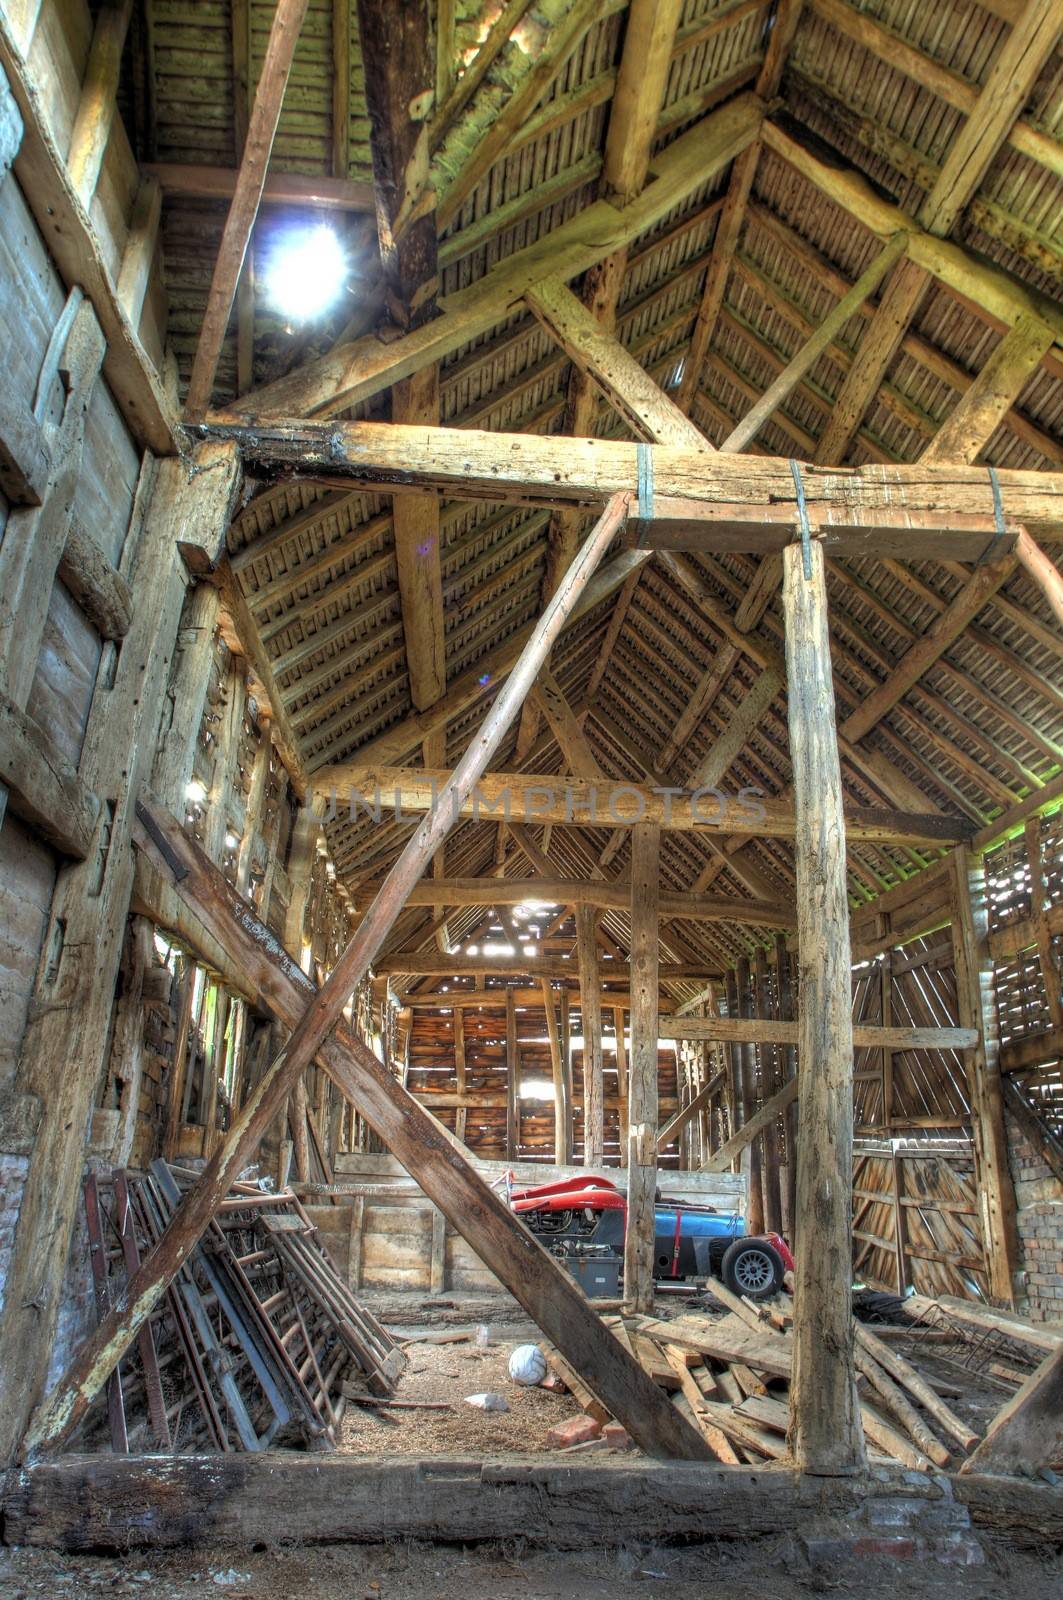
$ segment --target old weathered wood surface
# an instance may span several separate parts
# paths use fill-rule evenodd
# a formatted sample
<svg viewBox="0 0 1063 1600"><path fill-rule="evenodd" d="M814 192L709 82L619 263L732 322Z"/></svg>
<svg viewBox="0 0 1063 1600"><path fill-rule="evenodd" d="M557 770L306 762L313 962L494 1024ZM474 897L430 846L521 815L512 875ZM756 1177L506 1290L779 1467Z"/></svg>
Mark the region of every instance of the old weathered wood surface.
<svg viewBox="0 0 1063 1600"><path fill-rule="evenodd" d="M792 1449L799 1468L825 1474L859 1472L867 1458L856 1398L850 1297L852 1249L851 1201L853 1120L852 1089L853 1058L848 907L840 768L834 728L834 704L823 553L817 546L810 549L810 575L804 575L802 547L794 545L784 553L783 596L786 631L789 723L796 811L801 823L795 842L801 1006L798 1045L802 1084L799 1104L797 1194Z"/></svg>
<svg viewBox="0 0 1063 1600"><path fill-rule="evenodd" d="M339 1542L416 1539L475 1542L519 1537L561 1549L590 1549L620 1541L749 1538L802 1528L813 1515L850 1515L874 1497L908 1496L935 1504L945 1498L940 1487L885 1473L871 1480L812 1480L787 1469L567 1460L534 1457L486 1459L329 1456L268 1452L225 1457L128 1458L73 1456L10 1473L3 1489L6 1541L67 1550L165 1548L214 1540L246 1548L260 1541ZM1006 1534L1011 1527L1057 1533L1063 1523L1063 1492L1040 1485L1022 1505L1003 1479L997 1500L991 1493L998 1480L971 1478L956 1486L982 1519Z"/></svg>

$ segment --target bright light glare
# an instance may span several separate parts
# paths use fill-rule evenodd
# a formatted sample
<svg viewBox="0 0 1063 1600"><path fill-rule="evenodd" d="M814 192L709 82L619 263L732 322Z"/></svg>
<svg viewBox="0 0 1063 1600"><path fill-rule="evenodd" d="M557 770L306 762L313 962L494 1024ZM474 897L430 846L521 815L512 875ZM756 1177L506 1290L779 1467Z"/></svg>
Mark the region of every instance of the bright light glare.
<svg viewBox="0 0 1063 1600"><path fill-rule="evenodd" d="M335 301L342 289L346 271L346 262L342 245L332 229L323 224L291 233L278 248L268 273L267 286L269 296L278 311L293 322L306 322L317 316Z"/></svg>

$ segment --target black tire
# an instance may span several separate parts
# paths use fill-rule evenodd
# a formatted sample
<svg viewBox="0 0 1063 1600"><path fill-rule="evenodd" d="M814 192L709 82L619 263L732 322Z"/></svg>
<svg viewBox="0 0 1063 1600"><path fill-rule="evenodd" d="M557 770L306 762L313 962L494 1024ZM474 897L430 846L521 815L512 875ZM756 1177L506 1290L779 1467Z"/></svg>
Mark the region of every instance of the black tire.
<svg viewBox="0 0 1063 1600"><path fill-rule="evenodd" d="M736 1294L754 1300L768 1298L783 1286L785 1266L777 1251L768 1241L758 1238L740 1238L733 1241L725 1253L721 1264L720 1275L726 1287Z"/></svg>

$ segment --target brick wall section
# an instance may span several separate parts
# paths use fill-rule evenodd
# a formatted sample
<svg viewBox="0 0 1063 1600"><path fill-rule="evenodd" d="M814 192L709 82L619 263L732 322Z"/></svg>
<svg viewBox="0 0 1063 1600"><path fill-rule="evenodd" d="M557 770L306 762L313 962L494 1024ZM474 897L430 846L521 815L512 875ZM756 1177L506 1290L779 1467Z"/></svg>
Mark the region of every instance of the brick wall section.
<svg viewBox="0 0 1063 1600"><path fill-rule="evenodd" d="M1019 1309L1033 1321L1063 1321L1063 1186L1050 1170L1010 1115L1007 1119L1011 1168L1016 1192L1021 1265L1026 1277L1026 1300L1019 1302Z"/></svg>

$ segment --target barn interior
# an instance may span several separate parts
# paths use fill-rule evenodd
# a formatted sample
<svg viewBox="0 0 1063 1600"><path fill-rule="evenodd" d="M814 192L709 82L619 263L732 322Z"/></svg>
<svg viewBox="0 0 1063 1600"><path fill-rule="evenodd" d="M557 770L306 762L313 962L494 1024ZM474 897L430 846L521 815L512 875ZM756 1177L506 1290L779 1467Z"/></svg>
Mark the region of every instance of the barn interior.
<svg viewBox="0 0 1063 1600"><path fill-rule="evenodd" d="M200 1544L532 1541L554 1550L788 1533L809 1553L825 1516L837 1551L980 1561L984 1538L1063 1548L1063 181L1063 0L119 0L0 0L0 266L7 376L0 390L0 1462L5 1550L144 1552ZM547 1387L516 1390L503 1361L513 1343L539 1345ZM511 1400L508 1425L463 1402L483 1373Z"/></svg>

